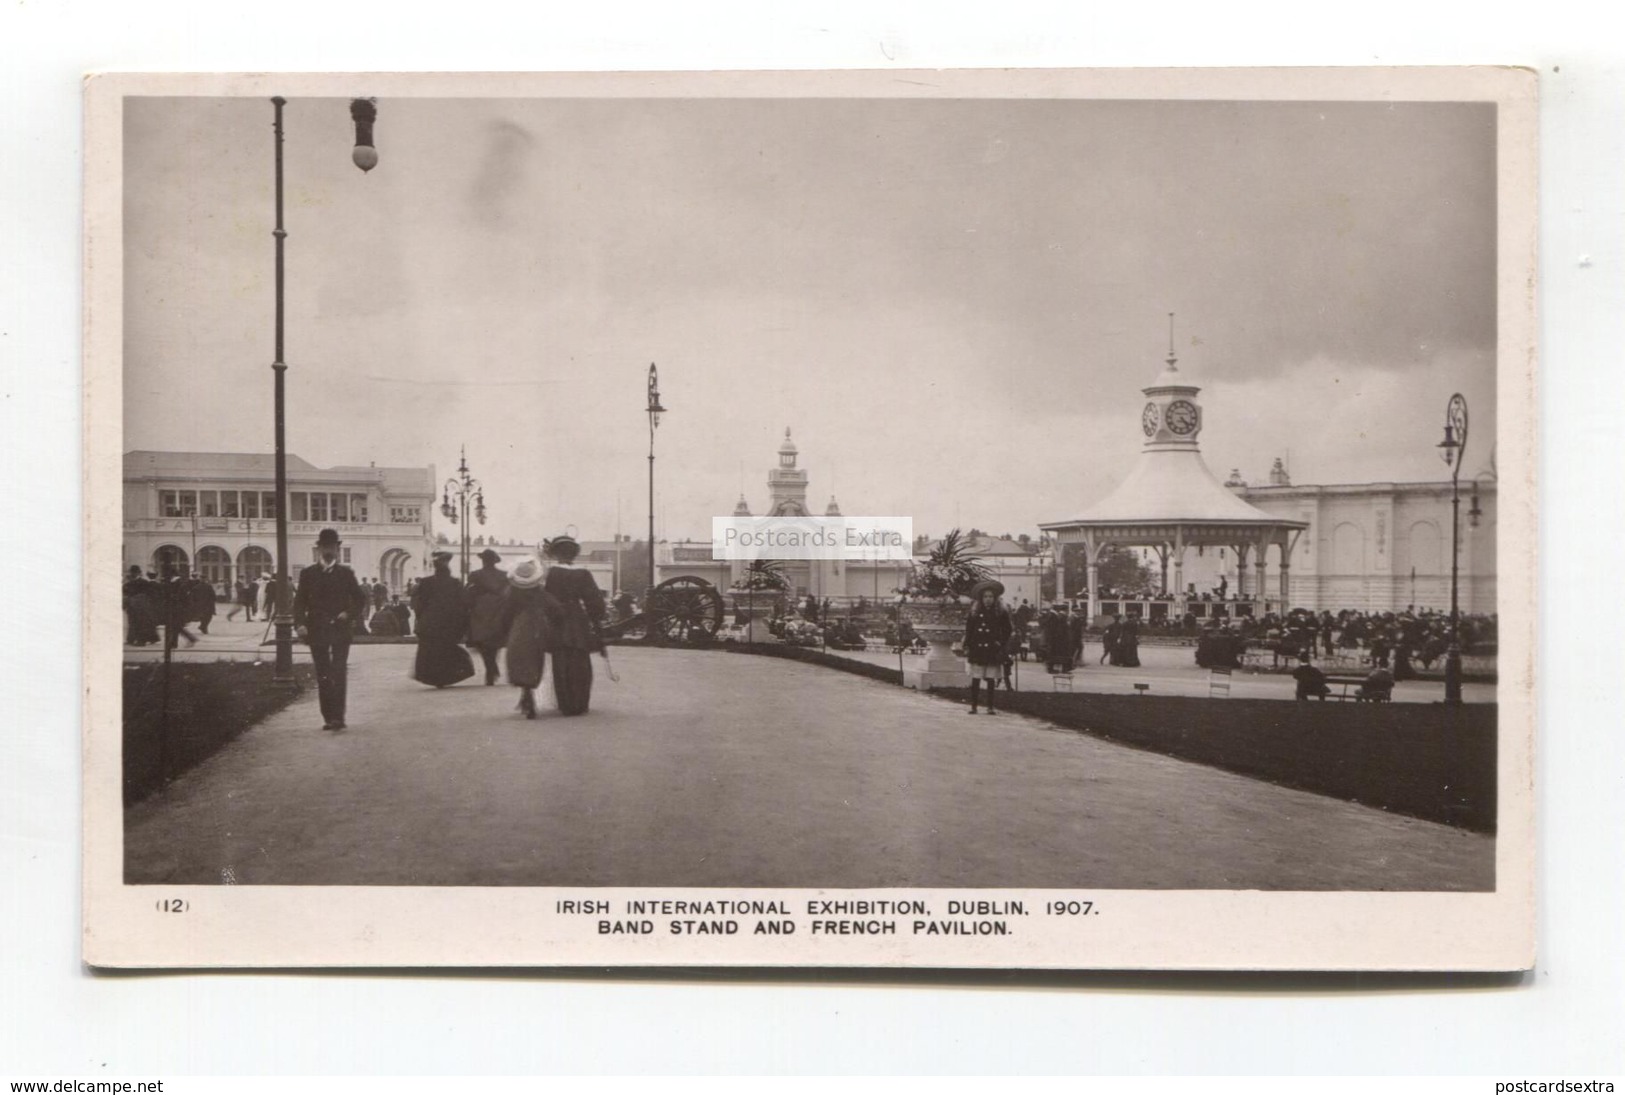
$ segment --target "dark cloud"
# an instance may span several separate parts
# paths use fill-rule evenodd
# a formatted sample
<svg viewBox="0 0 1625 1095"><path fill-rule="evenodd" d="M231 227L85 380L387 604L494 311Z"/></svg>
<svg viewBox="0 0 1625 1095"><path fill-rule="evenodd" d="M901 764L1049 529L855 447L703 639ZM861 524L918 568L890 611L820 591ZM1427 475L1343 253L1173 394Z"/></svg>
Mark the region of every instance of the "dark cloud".
<svg viewBox="0 0 1625 1095"><path fill-rule="evenodd" d="M566 519L601 530L613 521L614 496L641 496L641 372L658 359L675 409L662 433L668 512L692 534L737 496L742 461L753 501L782 427L793 424L817 476L838 461L848 511L899 509L940 530L955 505L987 509L986 525L1025 527L1072 511L1109 487L1132 451L1139 393L1167 352L1166 312L1177 311L1179 355L1224 412L1205 439L1216 460L1244 463L1289 450L1318 477L1426 477L1411 455L1423 403L1461 387L1492 403L1495 335L1495 113L1483 104L842 100L405 100L380 103L378 169L363 177L348 164L349 120L341 100L288 105L290 381L299 397L289 436L316 462L447 463L463 438L503 452L503 465L481 472L516 535ZM133 103L127 114L127 364L135 392L126 416L132 448L237 447L243 400L268 397L271 245L269 107L261 101L170 100ZM952 441L975 417L1016 467L1067 469L1052 475L1011 474L1003 460L955 460ZM1321 404L1315 414L1275 414L1270 393ZM182 419L165 412L164 393L181 392L204 413ZM572 469L539 494L534 470ZM445 378L478 375L490 385L445 385Z"/></svg>
<svg viewBox="0 0 1625 1095"><path fill-rule="evenodd" d="M515 205L525 201L529 187L535 138L527 128L510 120L492 121L486 128L485 150L468 192L469 212L475 221L487 227L499 228L511 225L515 218Z"/></svg>

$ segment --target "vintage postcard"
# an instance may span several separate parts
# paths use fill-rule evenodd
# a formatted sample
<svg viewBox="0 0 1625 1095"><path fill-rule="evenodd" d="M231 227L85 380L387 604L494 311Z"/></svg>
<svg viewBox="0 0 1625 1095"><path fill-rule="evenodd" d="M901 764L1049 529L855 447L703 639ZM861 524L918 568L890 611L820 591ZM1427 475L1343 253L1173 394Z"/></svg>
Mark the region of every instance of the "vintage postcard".
<svg viewBox="0 0 1625 1095"><path fill-rule="evenodd" d="M96 967L647 966L1517 970L1534 958L1536 77L1524 69L1469 68L483 75L98 75L86 81L85 960Z"/></svg>

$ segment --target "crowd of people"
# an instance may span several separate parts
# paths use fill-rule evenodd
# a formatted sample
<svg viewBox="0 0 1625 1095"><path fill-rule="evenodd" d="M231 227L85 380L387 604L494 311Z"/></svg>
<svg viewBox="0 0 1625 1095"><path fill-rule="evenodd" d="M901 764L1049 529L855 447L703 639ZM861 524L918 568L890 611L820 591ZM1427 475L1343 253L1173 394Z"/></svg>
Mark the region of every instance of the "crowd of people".
<svg viewBox="0 0 1625 1095"><path fill-rule="evenodd" d="M481 552L482 565L465 584L450 574L448 550L432 553L433 574L407 583L405 600L382 583L360 578L338 560L341 541L335 529L322 529L316 543L319 562L301 569L290 604L293 627L311 650L325 730L346 729L348 651L357 634L417 636L412 678L440 689L476 675L471 650L480 656L486 685L496 685L504 671L498 655L505 651L507 680L520 690L518 709L527 719L537 717L536 693L550 661L558 710L566 716L588 711L593 680L591 654L607 655L600 631L608 607L590 572L576 563L580 543L568 535L544 542L540 558L527 559L505 572L497 551ZM218 590L201 576L170 571L162 577L132 565L122 586L127 645L196 643L191 624L205 635L216 614ZM267 575L235 583L228 619L272 619L278 605L276 580ZM630 609L620 600L618 612Z"/></svg>
<svg viewBox="0 0 1625 1095"><path fill-rule="evenodd" d="M206 636L215 617L221 614L222 598L218 586L195 572L185 573L167 565L163 574L131 565L122 584L122 604L126 617L126 644L133 646L155 645L167 640L172 648L184 640L188 646L195 642L192 626ZM400 595L391 593L385 583L357 578L364 600L363 610L352 623L352 634L412 635L412 612ZM229 597L224 599L224 619L271 622L276 612L276 579L267 572L251 579L244 575L232 583ZM408 601L417 584L415 579L406 586Z"/></svg>
<svg viewBox="0 0 1625 1095"><path fill-rule="evenodd" d="M1355 698L1386 701L1395 682L1416 678L1417 668L1430 669L1443 657L1451 639L1448 613L1411 607L1401 612L1325 611L1317 613L1304 609L1210 621L1204 627L1190 614L1176 625L1176 632L1196 636L1196 664L1208 668L1239 668L1248 650L1267 651L1277 667L1293 667L1300 699L1329 693L1324 673L1311 663L1318 657L1356 653L1367 674ZM1084 661L1084 642L1091 637L1086 604L1058 600L1041 609L1024 599L1013 608L1005 607L999 582L983 583L977 589L996 588L995 605L984 605L980 594L971 610L971 620L992 632L966 635L956 646L969 659L973 644L987 657L991 633L1001 636L996 668L983 661L984 673L972 672L973 688L993 690L999 680L1009 681L1013 661L1034 656L1053 674L1071 673ZM792 614L774 615L767 629L783 642L836 649L863 649L871 640L855 615L837 619L827 605L810 598ZM1098 635L1102 650L1097 664L1138 667L1142 621L1137 615L1115 614ZM1493 651L1496 641L1496 616L1480 614L1460 615L1460 641L1464 654ZM926 644L894 610L885 626L885 643L894 652L925 650ZM986 624L987 617L1002 612L1009 616L1009 627Z"/></svg>
<svg viewBox="0 0 1625 1095"><path fill-rule="evenodd" d="M1313 612L1297 608L1284 615L1273 613L1210 625L1199 634L1197 665L1239 665L1242 652L1253 646L1270 652L1276 667L1302 659L1356 653L1376 667L1389 669L1398 682L1416 677L1418 665L1426 671L1443 658L1450 645L1451 626L1449 613L1411 607L1401 612L1368 613L1355 610ZM1465 655L1494 650L1497 640L1497 616L1481 614L1461 614L1460 619L1460 648Z"/></svg>
<svg viewBox="0 0 1625 1095"><path fill-rule="evenodd" d="M196 573L185 573L168 566L162 575L131 565L122 584L122 605L126 618L125 644L138 647L165 643L171 650L184 640L189 647L197 641L190 628L196 624L199 633L206 635L217 613L217 594L214 586ZM274 580L267 576L256 582L243 582L227 615L228 620L245 613L251 621L256 611L262 611L269 618L275 595Z"/></svg>
<svg viewBox="0 0 1625 1095"><path fill-rule="evenodd" d="M551 659L554 695L561 715L581 715L589 709L593 677L591 654L608 655L600 632L608 606L590 571L576 563L581 548L575 538L567 535L543 542L542 557L522 560L508 572L500 568L501 556L489 548L480 554L481 565L464 584L450 574L451 552L441 551L432 554L434 572L413 585L410 602L417 617L418 650L412 676L420 682L442 689L477 674L469 650L479 653L487 686L496 685L503 671L497 655L504 652L509 683L520 690L518 709L527 719L538 716L536 694Z"/></svg>

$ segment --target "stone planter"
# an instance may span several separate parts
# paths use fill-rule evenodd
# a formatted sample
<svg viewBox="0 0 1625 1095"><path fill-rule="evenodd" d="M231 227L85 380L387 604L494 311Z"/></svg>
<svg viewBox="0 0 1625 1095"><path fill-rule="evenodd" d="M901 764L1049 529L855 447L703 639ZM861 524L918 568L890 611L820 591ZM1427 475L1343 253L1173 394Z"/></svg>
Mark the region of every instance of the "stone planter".
<svg viewBox="0 0 1625 1095"><path fill-rule="evenodd" d="M913 667L905 663L903 673L905 686L925 690L940 688L966 688L971 681L964 669L963 659L951 652L951 644L962 638L970 608L969 601L945 599L908 600L900 605L900 620L911 624L915 633L929 644L929 650L922 658L917 656Z"/></svg>
<svg viewBox="0 0 1625 1095"><path fill-rule="evenodd" d="M788 595L785 591L768 589L746 590L729 588L725 593L730 611L745 611L756 617L765 619L777 614L782 614L787 608Z"/></svg>

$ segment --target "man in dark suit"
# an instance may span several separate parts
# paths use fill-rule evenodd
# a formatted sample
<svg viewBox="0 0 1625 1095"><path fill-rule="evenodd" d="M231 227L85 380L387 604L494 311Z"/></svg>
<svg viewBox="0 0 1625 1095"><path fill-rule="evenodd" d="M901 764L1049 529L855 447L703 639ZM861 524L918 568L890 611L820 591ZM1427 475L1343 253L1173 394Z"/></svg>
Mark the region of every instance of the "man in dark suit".
<svg viewBox="0 0 1625 1095"><path fill-rule="evenodd" d="M317 543L321 563L303 569L300 573L293 608L294 624L305 633L317 674L320 706L326 730L344 730L348 653L351 642L352 624L364 610L365 599L352 568L338 563L340 540L335 529L321 530Z"/></svg>
<svg viewBox="0 0 1625 1095"><path fill-rule="evenodd" d="M1072 664L1082 666L1085 641L1085 634L1088 621L1087 604L1079 606L1077 610L1070 613L1069 626L1069 636L1072 653Z"/></svg>

